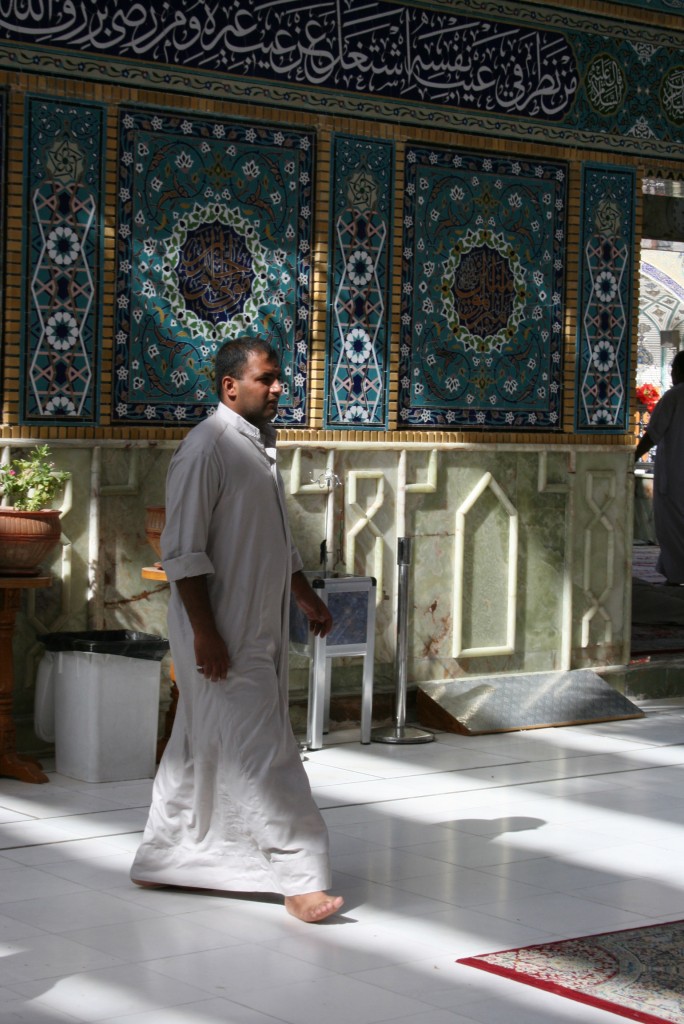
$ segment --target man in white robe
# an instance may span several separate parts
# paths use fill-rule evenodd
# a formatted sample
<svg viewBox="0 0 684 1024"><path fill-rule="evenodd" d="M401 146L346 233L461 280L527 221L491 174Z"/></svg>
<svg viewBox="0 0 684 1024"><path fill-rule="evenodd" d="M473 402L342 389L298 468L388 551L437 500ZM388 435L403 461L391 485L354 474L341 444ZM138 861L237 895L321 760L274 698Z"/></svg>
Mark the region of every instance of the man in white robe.
<svg viewBox="0 0 684 1024"><path fill-rule="evenodd" d="M660 548L660 553L656 568L670 585L684 585L684 350L676 354L671 365L672 387L664 393L651 413L647 427L636 448L634 458L638 459L657 444L654 478L654 521L656 537Z"/></svg>
<svg viewBox="0 0 684 1024"><path fill-rule="evenodd" d="M190 432L173 455L167 476L166 523L161 540L163 567L171 585L167 627L180 696L173 731L158 770L148 822L130 874L135 883L243 892L282 893L288 911L304 921L318 922L338 910L343 900L326 894L330 881L327 829L314 802L288 716L288 621L290 588L316 634L325 635L333 623L329 612L301 572L301 561L290 537L282 481L276 465L274 417L282 390L277 353L258 339L239 339L223 346L216 357L217 411Z"/></svg>

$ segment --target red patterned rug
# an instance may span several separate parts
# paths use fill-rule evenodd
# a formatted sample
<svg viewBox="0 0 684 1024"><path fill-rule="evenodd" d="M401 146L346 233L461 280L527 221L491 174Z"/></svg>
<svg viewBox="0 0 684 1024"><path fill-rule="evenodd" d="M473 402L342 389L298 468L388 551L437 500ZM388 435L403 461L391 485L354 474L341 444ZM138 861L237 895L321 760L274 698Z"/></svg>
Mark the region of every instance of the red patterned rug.
<svg viewBox="0 0 684 1024"><path fill-rule="evenodd" d="M526 947L461 959L458 963L474 967L566 997L646 1024L682 1024L684 1017L684 921L667 923Z"/></svg>

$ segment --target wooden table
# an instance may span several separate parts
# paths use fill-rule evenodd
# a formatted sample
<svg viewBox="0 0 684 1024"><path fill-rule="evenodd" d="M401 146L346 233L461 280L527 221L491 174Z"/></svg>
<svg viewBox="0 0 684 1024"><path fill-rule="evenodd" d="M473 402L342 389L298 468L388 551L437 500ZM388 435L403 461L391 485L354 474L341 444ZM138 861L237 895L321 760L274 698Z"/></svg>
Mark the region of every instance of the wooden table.
<svg viewBox="0 0 684 1024"><path fill-rule="evenodd" d="M170 661L169 670L171 683L170 692L170 704L165 717L164 731L157 744L156 760L159 762L169 740L174 721L179 697L173 661ZM143 567L141 574L142 579L164 582L168 581L166 575L159 562L152 566Z"/></svg>
<svg viewBox="0 0 684 1024"><path fill-rule="evenodd" d="M0 776L9 776L26 782L41 783L49 781L38 760L16 753L16 729L13 716L14 669L13 658L13 638L17 613L20 607L22 590L48 587L52 585L52 576L39 575L35 576L0 576Z"/></svg>

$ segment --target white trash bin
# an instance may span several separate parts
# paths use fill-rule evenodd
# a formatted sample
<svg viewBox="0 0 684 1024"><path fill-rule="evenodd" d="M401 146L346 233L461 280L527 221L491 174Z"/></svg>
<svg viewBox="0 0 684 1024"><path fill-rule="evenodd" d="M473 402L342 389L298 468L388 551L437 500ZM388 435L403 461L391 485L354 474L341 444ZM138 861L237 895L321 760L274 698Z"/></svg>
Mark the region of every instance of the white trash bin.
<svg viewBox="0 0 684 1024"><path fill-rule="evenodd" d="M155 772L160 690L160 662L168 649L168 641L157 635L118 630L78 633L53 633L40 637L51 660L50 674L54 704L54 733L56 772L85 782L112 782L154 777ZM41 730L50 733L45 721L45 699L43 695Z"/></svg>

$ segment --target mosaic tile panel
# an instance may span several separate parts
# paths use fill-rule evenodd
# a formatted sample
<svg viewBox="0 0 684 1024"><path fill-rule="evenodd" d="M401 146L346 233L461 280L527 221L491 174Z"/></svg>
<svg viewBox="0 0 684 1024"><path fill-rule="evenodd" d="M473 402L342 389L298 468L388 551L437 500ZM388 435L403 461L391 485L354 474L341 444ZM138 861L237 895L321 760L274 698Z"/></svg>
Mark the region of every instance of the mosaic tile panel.
<svg viewBox="0 0 684 1024"><path fill-rule="evenodd" d="M598 134L608 130L623 139L631 138L651 142L656 139L668 139L681 145L681 127L684 123L684 70L681 51L664 45L664 39L654 40L645 33L645 39L610 38L600 34L588 34L577 37L577 51L583 71L583 87L578 93L570 122L583 131Z"/></svg>
<svg viewBox="0 0 684 1024"><path fill-rule="evenodd" d="M388 334L388 303L390 268L390 234L392 205L394 145L389 142L374 142L358 137L334 136L331 165L331 217L327 379L325 420L328 427L387 427L386 393Z"/></svg>
<svg viewBox="0 0 684 1024"><path fill-rule="evenodd" d="M213 375L213 358L220 345L246 333L266 338L278 351L282 360L284 391L276 423L302 424L306 421L314 133L157 110L127 109L120 113L120 180L117 237L117 300L113 422L120 424L197 423L216 402Z"/></svg>
<svg viewBox="0 0 684 1024"><path fill-rule="evenodd" d="M459 150L409 146L406 152L402 283L399 426L514 429L560 429L567 165L485 155Z"/></svg>
<svg viewBox="0 0 684 1024"><path fill-rule="evenodd" d="M627 396L631 330L631 322L636 175L632 169L585 164L582 170L582 193L578 328L576 430L589 432L624 431L627 426Z"/></svg>
<svg viewBox="0 0 684 1024"><path fill-rule="evenodd" d="M67 103L29 96L26 102L25 126L27 219L23 250L24 269L21 422L28 424L59 422L70 424L95 424L98 417L98 364L103 253L102 210L103 183L102 154L104 150L105 110L96 104L73 102Z"/></svg>

